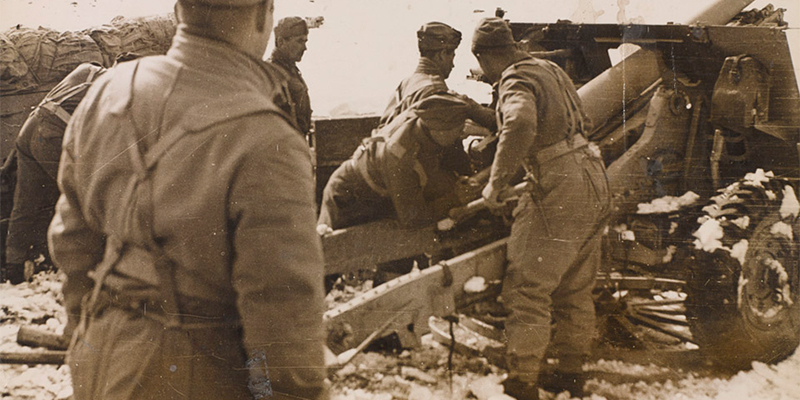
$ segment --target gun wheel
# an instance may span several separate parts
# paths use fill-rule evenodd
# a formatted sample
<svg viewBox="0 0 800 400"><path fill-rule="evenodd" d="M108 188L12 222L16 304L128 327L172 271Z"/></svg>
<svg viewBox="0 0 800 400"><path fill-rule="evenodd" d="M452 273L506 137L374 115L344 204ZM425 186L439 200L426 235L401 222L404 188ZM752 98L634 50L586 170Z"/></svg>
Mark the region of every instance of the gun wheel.
<svg viewBox="0 0 800 400"><path fill-rule="evenodd" d="M766 176L766 180L752 181L753 175L747 174L752 179L745 179L728 187L705 208L706 215L698 221L701 225L695 233L696 250L690 262L687 283L686 311L690 329L695 340L705 354L723 366L740 369L748 368L753 361L772 363L788 357L800 344L800 296L798 296L800 268L798 261L798 203L793 186L787 181Z"/></svg>

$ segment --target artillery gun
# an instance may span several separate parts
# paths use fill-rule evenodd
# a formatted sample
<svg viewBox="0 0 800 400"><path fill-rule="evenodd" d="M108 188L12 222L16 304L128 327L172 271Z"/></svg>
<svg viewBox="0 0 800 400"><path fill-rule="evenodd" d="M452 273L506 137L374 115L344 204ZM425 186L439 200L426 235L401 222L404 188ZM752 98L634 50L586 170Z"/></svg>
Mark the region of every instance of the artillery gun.
<svg viewBox="0 0 800 400"><path fill-rule="evenodd" d="M515 38L531 54L559 63L575 82L585 110L596 125L589 138L598 146L605 161L616 210L604 240L604 264L597 286L597 308L606 329L629 328L633 321L699 346L704 355L726 367L745 368L753 361L774 362L789 356L800 344L800 262L798 244L800 204L796 196L800 169L800 97L780 8L741 12L751 1L721 0L679 25L536 24L510 21ZM357 343L390 318L396 318L391 328L405 345L413 345L422 333L437 329L428 317L459 314L481 299L497 296L491 285L483 294L466 292L463 285L476 276L489 283L502 280L505 258L505 235L497 220L484 214L444 234L431 227L411 231L400 229L387 220L334 232L323 237L328 273L351 272L390 260L426 253L435 265L391 280L324 314L332 333L329 343L334 351L349 348L348 340ZM364 118L356 120L316 120L319 178L351 153L340 152L341 160L333 160L325 142L336 136L336 147L350 141L354 149L361 137L340 138L343 133L368 132L373 121ZM651 293L661 289L678 290L679 298L637 301L625 293ZM623 45L639 48L613 67L608 52Z"/></svg>

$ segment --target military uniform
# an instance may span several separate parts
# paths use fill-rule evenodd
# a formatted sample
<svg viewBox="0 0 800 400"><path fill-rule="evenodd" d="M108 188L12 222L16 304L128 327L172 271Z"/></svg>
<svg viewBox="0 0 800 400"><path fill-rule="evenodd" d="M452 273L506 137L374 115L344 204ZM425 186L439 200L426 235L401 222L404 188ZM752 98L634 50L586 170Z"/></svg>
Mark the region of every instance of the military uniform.
<svg viewBox="0 0 800 400"><path fill-rule="evenodd" d="M295 62L287 60L278 53L273 53L269 61L283 70L286 74L287 79L286 83L288 87L290 104L290 108L295 118L297 126L301 133L308 134L311 129L311 118L312 112L308 87L300 71Z"/></svg>
<svg viewBox="0 0 800 400"><path fill-rule="evenodd" d="M322 251L314 226L315 211L309 155L305 143L271 101L277 78L269 75L260 61L222 42L188 34L181 25L166 56L150 57L117 66L93 85L67 130L59 175L62 192L49 233L52 258L68 278L63 289L71 326L81 311L86 315L73 338L68 360L73 375L74 399L191 399L286 398L324 398ZM89 299L81 310L81 298Z"/></svg>
<svg viewBox="0 0 800 400"><path fill-rule="evenodd" d="M277 44L278 37L288 40L296 36L307 36L309 32L307 24L303 18L297 17L287 17L280 20L276 25L274 31L276 39L276 46L268 61L283 71L288 89L288 107L301 133L305 135L310 133L312 122L311 118L312 112L307 85L296 63L305 51L305 43L299 48L293 48L292 51L299 50L299 54L291 54L285 49L280 48Z"/></svg>
<svg viewBox="0 0 800 400"><path fill-rule="evenodd" d="M601 257L600 240L603 222L609 210L610 199L603 161L588 148L585 136L587 122L574 87L566 74L556 64L527 56L519 59L503 71L498 83L499 98L496 110L499 128L499 140L489 182L484 191L484 197L494 198L519 175L521 165L525 165L534 190L522 195L513 213L514 219L507 249L508 265L501 295L511 314L505 325L508 342L508 360L511 377L535 384L540 366L549 344L561 363L559 368L565 372L580 373L583 357L588 354L595 330L595 312L591 294ZM555 324L551 333L551 317Z"/></svg>
<svg viewBox="0 0 800 400"><path fill-rule="evenodd" d="M435 62L424 56L419 59L418 64L413 74L404 80L398 85L382 115L379 124L379 128L387 124L414 104L432 95L445 94L449 92L442 70ZM461 40L461 33L448 25L438 22L431 22L422 26L417 33L419 51L438 51L457 48ZM459 175L468 175L472 172L469 159L464 150L460 141L443 150L441 158L443 168ZM476 104L470 111L470 118L481 124L492 123L491 110ZM453 180L449 179L440 183L445 186L452 185Z"/></svg>
<svg viewBox="0 0 800 400"><path fill-rule="evenodd" d="M440 167L441 154L460 137L460 130L466 117L466 105L458 98L448 95L430 97L399 115L370 138L366 139L349 160L341 165L332 175L325 187L318 224L323 224L333 229L338 229L382 218L396 216L402 226L421 226L432 222L458 203L454 191L445 189L454 185L455 176ZM450 185L440 184L449 180Z"/></svg>
<svg viewBox="0 0 800 400"><path fill-rule="evenodd" d="M428 58L421 57L414 73L399 84L392 96L380 120L379 126L383 126L389 123L397 116L414 104L423 99L435 94L444 94L448 92L448 87L438 68Z"/></svg>
<svg viewBox="0 0 800 400"><path fill-rule="evenodd" d="M24 262L35 258L41 254L47 256L47 228L53 216L55 205L60 193L56 182L63 136L70 117L85 94L89 86L105 69L98 65L87 63L80 65L51 90L29 116L19 133L15 143L17 164L17 176L13 207L11 212L8 236L6 242L7 247L6 260L10 267L21 269ZM22 277L22 271L8 271L8 273Z"/></svg>

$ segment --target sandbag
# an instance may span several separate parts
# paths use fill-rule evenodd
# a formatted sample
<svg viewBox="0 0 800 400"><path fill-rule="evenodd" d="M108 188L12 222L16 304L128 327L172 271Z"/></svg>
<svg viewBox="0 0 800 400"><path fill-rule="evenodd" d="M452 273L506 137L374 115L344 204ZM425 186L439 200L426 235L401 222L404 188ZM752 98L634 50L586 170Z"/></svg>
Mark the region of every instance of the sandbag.
<svg viewBox="0 0 800 400"><path fill-rule="evenodd" d="M49 68L53 63L54 58L56 54L56 42L59 32L45 28L34 29L18 26L5 32L5 34L14 44L18 53L20 54L38 83L46 82L49 74Z"/></svg>
<svg viewBox="0 0 800 400"><path fill-rule="evenodd" d="M116 17L108 24L89 29L88 34L98 45L104 56L104 65L108 66L112 64L116 56L124 52L134 52L143 56L147 55L164 54L169 48L176 29L177 22L174 15L170 14L127 19L123 17Z"/></svg>
<svg viewBox="0 0 800 400"><path fill-rule="evenodd" d="M75 68L83 62L92 62L103 63L104 59L97 44L86 34L78 32L59 32L45 28L34 29L23 27L17 27L7 30L4 35L14 46L4 47L0 68L13 68L8 73L28 78L25 84L15 84L9 75L9 87L6 87L6 76L4 72L2 92L6 92L32 88L40 84L61 80ZM23 74L20 62L24 62L27 67L27 73ZM7 58L11 64L6 64Z"/></svg>
<svg viewBox="0 0 800 400"><path fill-rule="evenodd" d="M104 58L99 47L91 37L81 32L71 32L67 31L60 34L56 40L56 54L50 69L47 81L59 81L70 73L82 63L93 62L104 65Z"/></svg>
<svg viewBox="0 0 800 400"><path fill-rule="evenodd" d="M0 94L8 94L29 89L37 86L36 80L27 64L21 55L17 50L15 44L4 34L0 34Z"/></svg>

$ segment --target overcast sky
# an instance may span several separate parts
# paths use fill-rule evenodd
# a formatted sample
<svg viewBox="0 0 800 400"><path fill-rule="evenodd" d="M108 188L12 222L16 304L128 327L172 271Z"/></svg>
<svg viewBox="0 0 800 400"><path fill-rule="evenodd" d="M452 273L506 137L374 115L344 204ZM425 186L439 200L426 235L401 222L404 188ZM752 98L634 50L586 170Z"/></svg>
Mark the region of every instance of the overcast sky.
<svg viewBox="0 0 800 400"><path fill-rule="evenodd" d="M332 110L368 113L381 111L398 82L413 71L418 56L414 31L424 22L436 20L448 23L464 33L464 41L457 52L456 67L448 81L451 88L476 97L489 94L485 85L465 80L468 70L478 65L468 50L472 32L479 18L493 15L496 6L507 10L506 18L513 21L554 22L559 19L569 19L576 22L663 24L669 22L684 22L686 17L711 4L713 0L420 0L276 0L276 19L289 15L308 17L325 16L323 27L311 31L306 55L299 65L309 85L315 115L331 115ZM116 16L137 17L171 12L174 2L169 0L0 0L0 28L6 29L18 24L34 28L42 26L57 30L79 30L106 23ZM800 26L800 3L796 0L775 0L773 4L787 9L786 18L790 25ZM792 42L800 46L800 30L791 28ZM747 8L763 8L769 1L757 0ZM800 64L798 50L793 52L796 70Z"/></svg>

